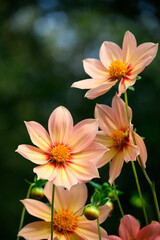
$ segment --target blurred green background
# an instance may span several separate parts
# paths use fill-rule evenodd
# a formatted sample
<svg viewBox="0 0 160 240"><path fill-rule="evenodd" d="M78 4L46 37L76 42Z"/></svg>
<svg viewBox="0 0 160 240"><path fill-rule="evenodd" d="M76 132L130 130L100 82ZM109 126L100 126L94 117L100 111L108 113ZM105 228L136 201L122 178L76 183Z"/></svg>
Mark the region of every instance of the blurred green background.
<svg viewBox="0 0 160 240"><path fill-rule="evenodd" d="M28 186L24 179L31 181L34 177L32 170L35 165L15 152L18 145L23 143L31 144L30 140L23 121L33 120L39 122L46 128L50 114L57 106L62 105L68 108L72 115L75 123L86 118L93 118L95 103L110 104L116 88L112 89L105 95L93 100L84 99L85 90L75 89L70 89L71 83L88 77L83 69L82 62L83 58L99 58L99 49L103 41L113 41L121 46L125 31L129 30L136 36L138 44L149 41L155 43L160 41L160 5L157 1L131 0L76 0L41 0L37 1L29 0L9 0L0 0L0 11L0 125L1 137L0 141L1 149L1 223L1 239L16 239L22 207L19 200L25 198ZM140 136L144 136L148 151L147 171L150 177L155 181L158 194L160 187L159 173L160 165L159 161L160 127L160 52L155 59L144 71L141 75L142 79L135 84L136 92L128 92L129 104L133 110L133 122ZM125 193L120 197L125 213L129 213L140 219L143 227L144 221L141 209L134 206L136 202L135 197L137 191L130 163L125 164L121 175L116 181L117 187ZM150 219L156 219L152 197L149 187L137 163L136 165L144 195L148 203L147 208ZM103 225L109 234L117 234L120 216L116 202L113 214ZM108 166L104 166L100 171L101 179L94 179L98 184L108 180ZM28 214L25 219L25 223L36 220ZM93 188L89 185L89 193L92 194Z"/></svg>

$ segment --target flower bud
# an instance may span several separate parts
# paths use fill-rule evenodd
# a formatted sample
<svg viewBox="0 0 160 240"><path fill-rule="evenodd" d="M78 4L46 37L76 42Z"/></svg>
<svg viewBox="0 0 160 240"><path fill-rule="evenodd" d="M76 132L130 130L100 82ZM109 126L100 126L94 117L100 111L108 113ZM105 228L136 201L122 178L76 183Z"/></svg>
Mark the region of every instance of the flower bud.
<svg viewBox="0 0 160 240"><path fill-rule="evenodd" d="M37 199L39 199L43 198L44 194L44 191L42 187L33 187L31 191L31 196Z"/></svg>
<svg viewBox="0 0 160 240"><path fill-rule="evenodd" d="M109 216L111 216L114 208L114 205L112 201L107 201L106 205L108 205L111 209L109 213Z"/></svg>
<svg viewBox="0 0 160 240"><path fill-rule="evenodd" d="M98 207L91 205L90 205L86 207L84 211L84 213L85 217L89 220L93 220L98 219L99 215L99 211Z"/></svg>

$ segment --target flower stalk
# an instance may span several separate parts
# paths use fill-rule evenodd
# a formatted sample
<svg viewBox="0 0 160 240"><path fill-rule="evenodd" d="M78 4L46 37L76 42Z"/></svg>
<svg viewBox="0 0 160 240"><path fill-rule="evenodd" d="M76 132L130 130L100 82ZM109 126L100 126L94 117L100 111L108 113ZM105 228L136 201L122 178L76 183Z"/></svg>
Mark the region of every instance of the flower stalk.
<svg viewBox="0 0 160 240"><path fill-rule="evenodd" d="M122 217L124 216L124 212L121 204L118 196L116 188L115 181L113 182L113 186L115 194L116 199L121 213Z"/></svg>
<svg viewBox="0 0 160 240"><path fill-rule="evenodd" d="M98 232L99 236L99 240L101 240L101 234L99 221L99 216L97 219Z"/></svg>
<svg viewBox="0 0 160 240"><path fill-rule="evenodd" d="M54 221L53 223L54 209L54 198L55 188L55 184L53 184L52 196L52 200L51 211L51 240L53 240L53 227Z"/></svg>

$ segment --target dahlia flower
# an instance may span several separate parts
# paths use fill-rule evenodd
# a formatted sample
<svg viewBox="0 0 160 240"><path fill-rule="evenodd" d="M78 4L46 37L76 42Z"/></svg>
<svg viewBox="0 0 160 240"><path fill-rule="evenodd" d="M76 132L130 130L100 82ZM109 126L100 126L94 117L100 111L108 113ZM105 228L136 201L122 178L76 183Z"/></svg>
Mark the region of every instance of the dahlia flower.
<svg viewBox="0 0 160 240"><path fill-rule="evenodd" d="M122 49L116 44L112 42L107 41L103 42L103 43L100 49L100 60L95 59L91 58L83 60L83 64L85 72L92 78L79 81L73 83L71 87L83 89L91 89L86 93L85 97L90 98L88 99L93 99L107 92L119 81L119 96L126 91L126 89L135 84L137 75L141 73L144 69L144 68L150 64L156 55L158 49L158 45L150 42L144 43L137 47L137 43L135 37L131 32L127 31L124 36L123 44Z"/></svg>
<svg viewBox="0 0 160 240"><path fill-rule="evenodd" d="M105 152L106 148L102 145L98 143L93 142L94 139L98 130L98 121L94 119L87 119L80 122L73 127L73 120L71 114L65 107L61 106L54 110L49 119L48 127L49 129L49 133L38 123L33 121L25 122L28 132L30 136L31 140L37 147L32 146L23 144L18 146L17 152L27 159L41 166L35 167L33 171L37 174L39 179L46 179L53 182L55 185L59 185L69 189L73 185L77 184L79 182L89 182L92 178L99 177L98 171L96 167L96 163L98 163Z"/></svg>
<svg viewBox="0 0 160 240"><path fill-rule="evenodd" d="M54 213L53 220L53 238L61 240L85 240L83 239L92 240L98 240L97 220L91 221L87 220L82 214L87 197L88 194L86 185L82 183L74 186L69 191L61 187L55 187ZM27 225L20 231L18 235L27 239L33 240L42 239L46 239L50 240L51 232L51 208L46 204L36 200L30 199L26 199L21 201L25 206L28 212L32 215L43 220L34 222ZM109 206L105 205L99 208L100 214L100 223L104 222L108 215L111 210ZM44 190L46 196L51 204L52 199L52 195L53 183L48 181ZM107 235L106 231L101 227L101 233L102 237L106 237Z"/></svg>

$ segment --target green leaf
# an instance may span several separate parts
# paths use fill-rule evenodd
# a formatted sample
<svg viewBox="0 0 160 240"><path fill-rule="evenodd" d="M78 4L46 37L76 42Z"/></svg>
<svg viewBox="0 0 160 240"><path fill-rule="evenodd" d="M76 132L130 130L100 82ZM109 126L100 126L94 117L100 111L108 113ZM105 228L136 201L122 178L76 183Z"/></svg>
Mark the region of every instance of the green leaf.
<svg viewBox="0 0 160 240"><path fill-rule="evenodd" d="M132 86L131 85L128 89L132 91L135 91L135 88Z"/></svg>
<svg viewBox="0 0 160 240"><path fill-rule="evenodd" d="M137 76L136 79L136 80L140 80L141 78L141 76Z"/></svg>
<svg viewBox="0 0 160 240"><path fill-rule="evenodd" d="M95 188L98 189L102 188L101 187L101 185L94 182L95 181L90 181L89 184Z"/></svg>
<svg viewBox="0 0 160 240"><path fill-rule="evenodd" d="M100 197L101 199L100 193L101 192L97 191L91 196L91 204L94 205L96 205L99 201L100 203Z"/></svg>
<svg viewBox="0 0 160 240"><path fill-rule="evenodd" d="M111 199L107 197L103 199L102 199L100 203L96 206L99 206L97 207L102 206L106 204L108 200L109 200Z"/></svg>
<svg viewBox="0 0 160 240"><path fill-rule="evenodd" d="M37 187L41 187L45 185L47 182L47 180L44 180L40 179L35 182L35 183Z"/></svg>
<svg viewBox="0 0 160 240"><path fill-rule="evenodd" d="M33 183L31 182L26 179L25 178L25 182L29 184L30 185Z"/></svg>

